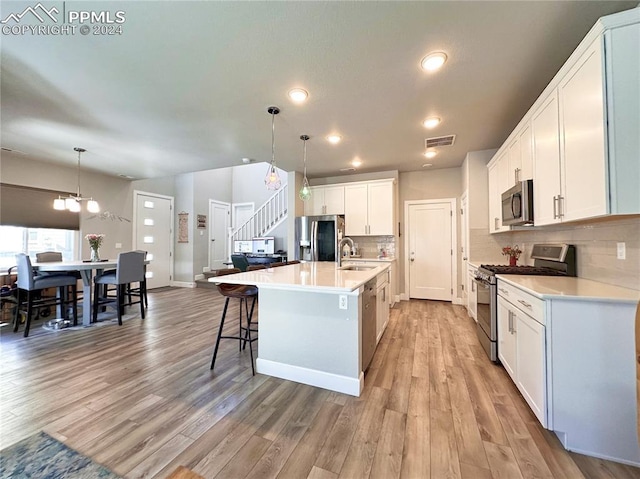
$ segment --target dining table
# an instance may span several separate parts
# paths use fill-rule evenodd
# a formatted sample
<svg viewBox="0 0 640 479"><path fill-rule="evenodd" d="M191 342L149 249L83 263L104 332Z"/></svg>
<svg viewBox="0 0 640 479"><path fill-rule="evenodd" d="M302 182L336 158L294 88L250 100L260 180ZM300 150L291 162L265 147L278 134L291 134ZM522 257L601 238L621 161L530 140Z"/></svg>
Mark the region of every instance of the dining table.
<svg viewBox="0 0 640 479"><path fill-rule="evenodd" d="M35 271L50 272L75 271L80 273L83 284L82 315L82 322L83 326L91 326L92 298L92 293L93 277L103 271L109 269L115 269L117 266L117 260L103 260L95 262L78 260L72 261L44 262L35 262L31 264ZM145 260L145 264L149 264L149 260Z"/></svg>

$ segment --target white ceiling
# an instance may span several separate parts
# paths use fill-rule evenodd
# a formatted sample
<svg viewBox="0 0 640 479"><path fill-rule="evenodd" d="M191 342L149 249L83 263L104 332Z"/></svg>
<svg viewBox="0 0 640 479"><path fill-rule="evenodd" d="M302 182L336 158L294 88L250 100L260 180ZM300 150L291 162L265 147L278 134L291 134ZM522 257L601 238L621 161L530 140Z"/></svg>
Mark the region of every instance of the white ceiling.
<svg viewBox="0 0 640 479"><path fill-rule="evenodd" d="M418 170L428 161L436 168L460 166L467 151L499 147L599 16L635 7L637 2L622 1L382 2L66 2L66 10L125 11L122 36L73 36L1 35L1 147L18 150L31 159L75 166L75 145L88 149L82 158L82 168L146 179L240 164L243 157L269 162L271 155L271 116L266 112L268 105L279 105L281 112L276 118L276 158L278 166L288 171L302 169L302 134L308 134L308 171L310 177L335 176L357 155L363 163L358 172L396 169L402 171ZM433 50L445 50L450 59L440 73L428 74L418 68L421 57ZM441 149L435 160L424 159L424 138L455 133L456 145ZM304 106L289 102L286 91L295 86L306 88L311 96ZM2 2L0 9L1 20L38 2ZM444 120L434 131L421 127L423 118L436 115ZM323 138L335 131L343 135L343 142L334 147ZM62 2L42 2L47 7L63 8ZM25 16L21 23L39 24Z"/></svg>

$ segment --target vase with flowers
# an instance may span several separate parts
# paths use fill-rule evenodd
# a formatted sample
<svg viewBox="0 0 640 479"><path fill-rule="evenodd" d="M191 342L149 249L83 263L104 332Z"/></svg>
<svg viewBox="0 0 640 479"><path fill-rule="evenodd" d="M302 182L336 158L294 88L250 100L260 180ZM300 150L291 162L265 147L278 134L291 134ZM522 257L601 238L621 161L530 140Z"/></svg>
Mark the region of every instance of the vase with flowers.
<svg viewBox="0 0 640 479"><path fill-rule="evenodd" d="M502 248L502 255L509 256L509 266L516 266L519 258L522 252L517 245L513 246L509 246Z"/></svg>
<svg viewBox="0 0 640 479"><path fill-rule="evenodd" d="M100 262L99 249L101 245L105 236L104 234L87 234L84 238L88 241L91 251L91 256L90 258L91 262Z"/></svg>

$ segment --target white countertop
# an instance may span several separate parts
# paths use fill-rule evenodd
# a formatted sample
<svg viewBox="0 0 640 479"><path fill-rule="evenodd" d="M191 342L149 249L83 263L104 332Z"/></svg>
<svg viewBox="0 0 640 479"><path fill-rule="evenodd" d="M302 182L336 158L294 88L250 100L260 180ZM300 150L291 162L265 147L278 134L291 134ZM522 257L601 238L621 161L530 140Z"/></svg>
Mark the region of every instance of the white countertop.
<svg viewBox="0 0 640 479"><path fill-rule="evenodd" d="M381 262L379 266L365 271L352 271L338 269L337 263L331 262L304 262L297 264L289 265L209 278L208 281L214 283L247 284L255 285L262 289L299 290L329 293L347 293L356 291L368 281L390 267L389 262Z"/></svg>
<svg viewBox="0 0 640 479"><path fill-rule="evenodd" d="M538 276L522 275L495 275L498 279L521 289L541 299L574 299L586 301L603 301L623 303L638 303L640 299L640 291L634 290L581 278L571 277Z"/></svg>

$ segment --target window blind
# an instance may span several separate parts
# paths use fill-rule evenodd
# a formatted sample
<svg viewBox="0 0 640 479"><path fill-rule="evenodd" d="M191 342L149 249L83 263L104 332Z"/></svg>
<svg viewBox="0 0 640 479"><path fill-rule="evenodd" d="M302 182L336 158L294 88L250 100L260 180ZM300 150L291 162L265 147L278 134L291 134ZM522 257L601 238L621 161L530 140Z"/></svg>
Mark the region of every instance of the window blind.
<svg viewBox="0 0 640 479"><path fill-rule="evenodd" d="M70 193L64 192L0 183L0 225L28 227L33 228L49 228L73 230L79 230L79 213L75 213L65 210L53 210L53 201L61 194L64 198Z"/></svg>

